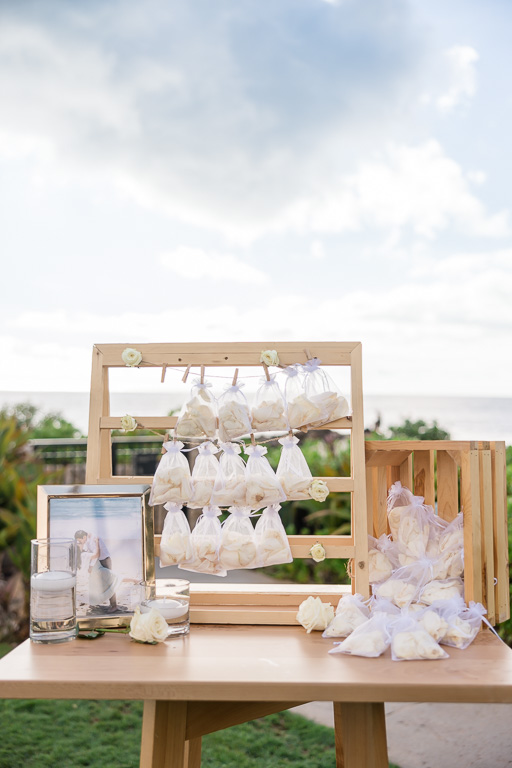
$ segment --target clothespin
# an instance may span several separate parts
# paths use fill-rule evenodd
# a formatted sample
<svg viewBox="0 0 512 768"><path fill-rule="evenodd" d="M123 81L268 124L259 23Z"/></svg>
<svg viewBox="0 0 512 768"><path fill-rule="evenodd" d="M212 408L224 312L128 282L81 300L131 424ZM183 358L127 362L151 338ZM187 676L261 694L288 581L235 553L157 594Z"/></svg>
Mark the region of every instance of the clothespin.
<svg viewBox="0 0 512 768"><path fill-rule="evenodd" d="M251 436L251 443L254 447L256 444L254 433L251 433L250 438Z"/></svg>
<svg viewBox="0 0 512 768"><path fill-rule="evenodd" d="M204 383L205 366L201 364L201 370L200 383L203 384L205 384Z"/></svg>
<svg viewBox="0 0 512 768"><path fill-rule="evenodd" d="M306 348L307 349L304 349L305 354L307 359L308 360L312 359L312 356L310 350Z"/></svg>
<svg viewBox="0 0 512 768"><path fill-rule="evenodd" d="M288 434L288 436L293 437L293 431L290 427Z"/></svg>
<svg viewBox="0 0 512 768"><path fill-rule="evenodd" d="M239 370L240 369L236 368L234 374L232 384L233 387L236 386L238 375Z"/></svg>
<svg viewBox="0 0 512 768"><path fill-rule="evenodd" d="M169 433L165 431L163 443L165 443L169 441ZM163 455L166 452L162 444L161 454Z"/></svg>
<svg viewBox="0 0 512 768"><path fill-rule="evenodd" d="M267 364L263 363L262 363L267 381L270 381L269 369Z"/></svg>
<svg viewBox="0 0 512 768"><path fill-rule="evenodd" d="M190 370L191 366L191 364L188 364L183 377L182 380L183 383L186 383Z"/></svg>
<svg viewBox="0 0 512 768"><path fill-rule="evenodd" d="M161 379L161 383L164 383L165 379L167 364L163 364L162 369Z"/></svg>

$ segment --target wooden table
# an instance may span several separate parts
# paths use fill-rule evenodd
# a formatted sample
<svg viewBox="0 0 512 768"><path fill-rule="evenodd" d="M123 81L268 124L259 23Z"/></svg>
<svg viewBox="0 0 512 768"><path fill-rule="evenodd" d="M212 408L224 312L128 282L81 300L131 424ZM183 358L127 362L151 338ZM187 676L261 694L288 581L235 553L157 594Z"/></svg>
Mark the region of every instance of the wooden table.
<svg viewBox="0 0 512 768"><path fill-rule="evenodd" d="M95 641L81 640L61 645L36 645L26 641L0 661L0 698L103 699L144 700L144 710L140 766L144 768L198 768L201 758L202 735L313 700L325 700L334 702L337 765L346 768L388 768L384 707L384 702L512 702L512 651L486 629L465 652L449 649L450 659L442 661L392 662L388 652L378 660L327 654L332 643L315 632L308 636L300 627L233 626L195 625L189 636L152 647L135 643L124 635L107 635Z"/></svg>

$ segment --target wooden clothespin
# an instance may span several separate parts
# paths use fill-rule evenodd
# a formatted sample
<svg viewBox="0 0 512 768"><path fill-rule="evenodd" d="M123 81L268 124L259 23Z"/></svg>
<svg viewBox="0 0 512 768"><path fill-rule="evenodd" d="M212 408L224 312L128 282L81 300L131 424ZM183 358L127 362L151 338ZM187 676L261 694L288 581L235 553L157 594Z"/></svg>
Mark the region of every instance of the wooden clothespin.
<svg viewBox="0 0 512 768"><path fill-rule="evenodd" d="M305 354L307 359L308 360L312 359L312 356L310 350L306 348L307 349L304 349Z"/></svg>
<svg viewBox="0 0 512 768"><path fill-rule="evenodd" d="M200 384L204 384L205 366L201 364Z"/></svg>
<svg viewBox="0 0 512 768"><path fill-rule="evenodd" d="M293 437L293 431L290 427L288 434L288 436Z"/></svg>
<svg viewBox="0 0 512 768"><path fill-rule="evenodd" d="M161 382L162 383L164 383L165 379L167 364L164 363L162 367Z"/></svg>
<svg viewBox="0 0 512 768"><path fill-rule="evenodd" d="M251 436L251 443L254 447L256 444L254 433L251 433L250 438Z"/></svg>
<svg viewBox="0 0 512 768"><path fill-rule="evenodd" d="M262 363L267 381L271 381L270 377L268 365L264 363Z"/></svg>
<svg viewBox="0 0 512 768"><path fill-rule="evenodd" d="M164 436L163 443L165 443L169 441L169 433L167 432L165 432ZM162 445L161 453L162 455L166 453L164 446Z"/></svg>
<svg viewBox="0 0 512 768"><path fill-rule="evenodd" d="M192 364L188 364L182 379L183 384L184 383L186 383L190 371L191 365Z"/></svg>
<svg viewBox="0 0 512 768"><path fill-rule="evenodd" d="M239 369L237 368L236 367L234 374L232 384L233 387L236 386L237 382Z"/></svg>

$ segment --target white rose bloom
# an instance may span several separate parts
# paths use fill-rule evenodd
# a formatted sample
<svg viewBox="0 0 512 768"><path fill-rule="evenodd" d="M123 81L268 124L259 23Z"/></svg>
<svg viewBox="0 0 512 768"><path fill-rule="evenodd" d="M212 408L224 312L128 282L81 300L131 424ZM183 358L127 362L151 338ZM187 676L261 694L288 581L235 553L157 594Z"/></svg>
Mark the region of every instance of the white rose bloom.
<svg viewBox="0 0 512 768"><path fill-rule="evenodd" d="M321 562L325 559L326 555L325 549L321 543L316 542L309 551L311 558L316 562Z"/></svg>
<svg viewBox="0 0 512 768"><path fill-rule="evenodd" d="M324 502L329 494L329 489L326 482L322 480L316 479L311 482L309 487L309 491L310 497L316 501L320 502Z"/></svg>
<svg viewBox="0 0 512 768"><path fill-rule="evenodd" d="M260 357L260 362L265 364L268 366L278 366L280 361L279 360L278 354L276 350L263 350Z"/></svg>
<svg viewBox="0 0 512 768"><path fill-rule="evenodd" d="M123 431L128 432L134 431L137 427L137 423L134 417L127 414L121 418L121 427Z"/></svg>
<svg viewBox="0 0 512 768"><path fill-rule="evenodd" d="M147 613L141 613L138 605L130 622L130 635L134 640L145 643L163 642L168 635L168 627L165 619L157 609L153 608Z"/></svg>
<svg viewBox="0 0 512 768"><path fill-rule="evenodd" d="M137 366L142 362L142 356L141 352L133 348L125 348L122 354L122 359L126 366L130 367Z"/></svg>
<svg viewBox="0 0 512 768"><path fill-rule="evenodd" d="M392 654L394 659L401 660L428 659L434 659L447 658L448 654L441 648L428 632L423 630L397 632L392 639Z"/></svg>
<svg viewBox="0 0 512 768"><path fill-rule="evenodd" d="M313 630L325 630L334 617L334 607L329 603L323 603L319 597L314 597L310 596L300 604L296 619L306 630L308 634Z"/></svg>

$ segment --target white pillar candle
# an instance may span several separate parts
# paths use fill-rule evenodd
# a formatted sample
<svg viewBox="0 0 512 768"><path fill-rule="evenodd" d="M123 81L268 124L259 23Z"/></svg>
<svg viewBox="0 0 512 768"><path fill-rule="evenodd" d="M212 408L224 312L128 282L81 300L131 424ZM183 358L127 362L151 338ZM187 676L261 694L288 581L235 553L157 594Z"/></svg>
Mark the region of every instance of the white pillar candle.
<svg viewBox="0 0 512 768"><path fill-rule="evenodd" d="M56 592L61 592L64 590L72 588L76 586L76 576L69 572L63 571L48 571L31 575L31 588L36 591L49 593Z"/></svg>
<svg viewBox="0 0 512 768"><path fill-rule="evenodd" d="M189 606L188 601L184 603L177 600L162 598L164 599L157 599L149 600L142 604L140 607L142 613L149 612L152 608L156 608L162 615L165 619L174 619L184 617L188 614Z"/></svg>

